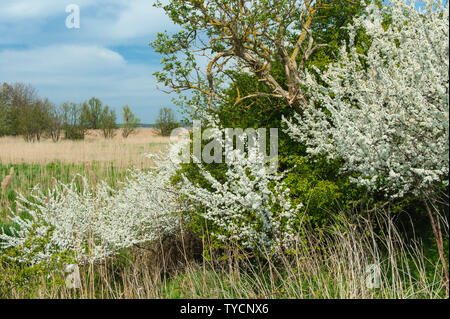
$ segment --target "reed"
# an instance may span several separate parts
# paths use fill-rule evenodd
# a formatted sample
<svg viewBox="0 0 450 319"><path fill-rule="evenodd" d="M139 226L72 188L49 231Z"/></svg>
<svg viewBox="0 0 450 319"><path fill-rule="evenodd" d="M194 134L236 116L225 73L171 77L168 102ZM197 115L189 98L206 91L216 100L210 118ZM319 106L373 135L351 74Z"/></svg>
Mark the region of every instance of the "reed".
<svg viewBox="0 0 450 319"><path fill-rule="evenodd" d="M5 164L10 164L30 163L46 165L50 163L59 162L66 164L80 164L96 162L108 164L113 162L116 167L127 168L135 167L141 169L153 166L153 162L144 156L145 154L158 152L164 149L166 144L170 142L170 138L159 136L153 129L139 129L135 134L125 139L119 134L112 139L104 139L99 131L90 131L84 140L79 141L63 140L55 143L50 139L44 139L39 142L33 143L25 142L22 137L0 137L0 163Z"/></svg>
<svg viewBox="0 0 450 319"><path fill-rule="evenodd" d="M256 258L236 246L227 247L224 252L218 254L211 250L207 253L211 258L202 258L202 242L208 242L208 237L200 241L199 251L189 251L192 241L197 245L199 240L182 234L182 229L176 238L167 238L152 244L127 250L120 255L98 264L81 266L81 289L70 289L56 282L57 272L49 274L25 289L4 287L8 292L8 298L105 298L109 299L176 298L228 298L249 299L272 298L302 299L407 298L445 298L445 282L439 260L430 260L425 254L422 246L418 240L405 241L394 224L392 214L382 212L371 221L363 219L356 221L345 217L338 221L325 233L320 234L306 227L296 249L289 252L280 252L276 258L267 255ZM367 270L372 265L377 265L380 269L379 285L374 287L367 284ZM343 212L342 216L350 215ZM2 273L0 264L0 279Z"/></svg>
<svg viewBox="0 0 450 319"><path fill-rule="evenodd" d="M10 170L9 175L7 175L4 179L1 184L2 193L4 193L6 189L11 183L14 178L14 167L11 167Z"/></svg>

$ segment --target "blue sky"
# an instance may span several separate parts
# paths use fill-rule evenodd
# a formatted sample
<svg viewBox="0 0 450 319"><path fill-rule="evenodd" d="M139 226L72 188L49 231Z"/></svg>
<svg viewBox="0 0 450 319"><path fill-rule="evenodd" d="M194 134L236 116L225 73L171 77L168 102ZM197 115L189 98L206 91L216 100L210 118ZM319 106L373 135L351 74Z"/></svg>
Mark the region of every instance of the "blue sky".
<svg viewBox="0 0 450 319"><path fill-rule="evenodd" d="M0 82L22 82L29 83L38 90L40 96L47 97L53 102L58 104L66 101L81 102L93 96L100 98L103 102L120 111L122 105L129 104L144 123L153 123L160 107L166 106L173 107L171 96L158 90L156 81L152 74L160 68L160 58L148 44L155 39L157 33L165 30L174 31L175 27L164 14L162 10L153 7L154 0L0 0ZM79 5L81 21L80 29L67 29L65 22L69 13L65 12L66 6L73 3Z"/></svg>

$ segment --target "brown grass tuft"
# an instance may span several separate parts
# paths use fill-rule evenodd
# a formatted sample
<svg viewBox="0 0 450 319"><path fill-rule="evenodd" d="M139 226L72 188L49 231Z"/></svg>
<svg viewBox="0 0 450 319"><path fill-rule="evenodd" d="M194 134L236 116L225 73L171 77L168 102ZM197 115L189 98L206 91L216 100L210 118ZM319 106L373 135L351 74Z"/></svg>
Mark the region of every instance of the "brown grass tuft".
<svg viewBox="0 0 450 319"><path fill-rule="evenodd" d="M14 177L14 167L12 167L11 166L9 175L6 176L1 185L2 192L5 192L6 188L10 185Z"/></svg>
<svg viewBox="0 0 450 319"><path fill-rule="evenodd" d="M91 178L91 182L94 186L96 183L96 178L95 174L92 169L90 163L86 163L85 166L86 170L89 174L90 180Z"/></svg>

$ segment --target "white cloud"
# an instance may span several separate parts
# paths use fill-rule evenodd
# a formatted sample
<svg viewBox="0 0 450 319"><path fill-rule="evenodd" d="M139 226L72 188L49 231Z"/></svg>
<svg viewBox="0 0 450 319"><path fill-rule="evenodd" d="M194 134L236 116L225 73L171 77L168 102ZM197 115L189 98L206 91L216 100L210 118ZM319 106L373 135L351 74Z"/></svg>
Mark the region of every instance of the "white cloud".
<svg viewBox="0 0 450 319"><path fill-rule="evenodd" d="M91 96L97 96L109 104L119 106L123 103L133 104L137 106L151 106L152 102L167 101L167 96L155 89L156 85L155 80L152 74L160 65L136 64L129 63L119 54L109 49L93 46L53 45L48 47L25 50L6 50L0 51L0 81L29 83L40 90L40 96L47 96L55 102L59 103L66 100L79 102Z"/></svg>
<svg viewBox="0 0 450 319"><path fill-rule="evenodd" d="M0 19L4 21L14 21L26 19L40 19L60 13L60 14L64 13L66 7L70 2L58 0L3 0L0 4ZM75 0L74 2L81 6L87 5L93 1L85 0Z"/></svg>
<svg viewBox="0 0 450 319"><path fill-rule="evenodd" d="M119 106L126 103L138 108L168 106L172 105L168 96L156 89L156 82L152 74L160 68L159 58L147 45L157 33L166 29L173 31L174 27L162 10L153 6L154 0L0 0L0 82L22 82L29 83L38 89L41 96L45 96L56 103L68 100L76 102L80 102L92 96L96 96L112 106ZM66 6L71 3L78 4L81 10L81 29L66 29L65 20L68 14L65 10ZM116 46L124 55L142 62L131 62L111 48ZM148 48L148 56L144 53ZM141 117L145 120L143 112Z"/></svg>
<svg viewBox="0 0 450 319"><path fill-rule="evenodd" d="M47 37L37 37L38 34L47 33L52 36L48 39L63 41L70 39L79 43L95 43L99 45L126 44L136 41L150 41L152 36L165 29L174 30L175 27L161 9L154 7L154 0L71 0L67 1L55 0L0 0L0 32L3 33L0 42L11 44L34 43L37 39L47 41ZM66 6L72 2L80 6L81 29L74 32L66 29L65 20L68 15L65 11Z"/></svg>
<svg viewBox="0 0 450 319"><path fill-rule="evenodd" d="M166 28L173 28L172 24L168 18L161 9L153 7L153 1L143 0L136 0L127 2L128 6L119 15L118 19L111 28L111 34L112 34L120 38L140 37L155 33L159 31L162 31Z"/></svg>
<svg viewBox="0 0 450 319"><path fill-rule="evenodd" d="M8 74L19 79L25 77L29 78L35 75L38 82L40 75L56 73L56 74L65 73L69 74L74 72L79 73L91 72L89 70L103 70L113 68L119 68L125 66L125 61L122 56L115 52L108 49L92 46L60 45L52 45L50 46L25 50L4 50L0 52L0 69L3 74Z"/></svg>

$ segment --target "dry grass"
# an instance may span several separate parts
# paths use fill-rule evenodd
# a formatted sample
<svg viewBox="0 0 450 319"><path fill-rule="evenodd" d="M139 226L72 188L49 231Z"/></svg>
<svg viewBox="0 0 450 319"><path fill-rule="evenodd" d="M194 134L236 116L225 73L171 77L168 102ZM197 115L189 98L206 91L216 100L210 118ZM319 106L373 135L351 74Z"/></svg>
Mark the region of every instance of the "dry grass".
<svg viewBox="0 0 450 319"><path fill-rule="evenodd" d="M154 165L153 161L145 156L145 154L154 154L164 150L171 138L159 136L155 130L142 128L137 130L135 134L131 135L125 140L119 130L113 139L104 139L100 131L90 131L84 140L80 141L63 140L55 144L51 139L46 139L33 143L26 143L22 137L0 137L0 229L3 223L10 223L6 217L11 207L15 211L15 202L18 193L29 196L31 189L38 184L45 190L52 187L56 180L68 184L76 175L80 174L87 177L90 183L94 185L98 182L105 181L112 187L116 188L128 175L128 168L146 169Z"/></svg>
<svg viewBox="0 0 450 319"><path fill-rule="evenodd" d="M210 250L211 259L196 261L191 248L192 240L180 234L174 243L163 241L144 248L137 248L102 264L84 266L81 270L81 289L67 289L64 284L56 284L52 277L35 278L37 285L23 290L11 287L8 297L21 298L189 298L311 298L315 299L394 298L442 298L445 290L442 270L438 263L430 262L424 255L420 244L414 241L409 243L404 242L393 223L390 214L380 213L375 221L360 220L356 223L345 218L336 221L336 225L323 234L305 229L305 235L296 249L289 253L281 253L278 258L251 258L242 250L232 247L220 257ZM374 288L367 286L367 267L372 263L380 266L380 287ZM381 229L381 233L376 233L373 224Z"/></svg>
<svg viewBox="0 0 450 319"><path fill-rule="evenodd" d="M14 177L14 167L11 167L10 170L9 175L7 175L4 179L1 184L1 187L2 193L5 192L6 188L9 186L12 181Z"/></svg>
<svg viewBox="0 0 450 319"><path fill-rule="evenodd" d="M117 167L128 168L132 167L141 168L147 168L152 166L152 162L143 156L147 153L155 153L163 149L165 145L170 142L170 138L159 136L155 130L142 128L137 130L136 133L124 139L119 131L114 138L109 140L103 138L100 131L90 131L84 141L76 141L64 140L54 144L51 140L43 140L37 143L27 143L20 137L0 137L0 163L5 164L13 163L17 164L21 163L46 164L54 162L69 163L84 163L89 162L112 163Z"/></svg>
<svg viewBox="0 0 450 319"><path fill-rule="evenodd" d="M201 258L203 246L197 238L186 238L182 230L177 238L161 239L161 242L128 250L102 264L86 266L81 269L82 289L68 289L61 280L61 273L54 269L47 273L30 277L21 270L0 263L0 296L4 292L6 298L439 298L444 297L445 286L442 268L439 263L429 260L424 254L422 245L417 241L405 242L394 224L390 213L378 212L372 220L352 219L353 212L341 212L334 225L320 233L306 226L294 251L280 253L278 258L249 258L247 253L237 248L231 248L223 256L209 250L209 258ZM124 140L119 133L113 140L106 140L97 132L91 132L85 141L62 141L58 143L46 140L36 143L26 143L19 137L0 138L0 163L28 163L17 166L14 181L7 178L10 167L5 167L0 175L0 181L5 177L9 185L8 189L25 192L38 182L45 187L51 187L56 178L68 178L79 173L89 177L91 183L106 179L112 186L124 178L127 167L147 168L153 164L142 155L146 153L154 153L163 149L169 138L157 136L153 129L140 129L136 134ZM366 286L367 265L379 265L381 270L381 288L372 289ZM0 193L0 227L2 218L1 209L12 205L14 198L12 191ZM116 171L115 166L123 169ZM60 162L66 164L50 164Z"/></svg>

